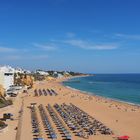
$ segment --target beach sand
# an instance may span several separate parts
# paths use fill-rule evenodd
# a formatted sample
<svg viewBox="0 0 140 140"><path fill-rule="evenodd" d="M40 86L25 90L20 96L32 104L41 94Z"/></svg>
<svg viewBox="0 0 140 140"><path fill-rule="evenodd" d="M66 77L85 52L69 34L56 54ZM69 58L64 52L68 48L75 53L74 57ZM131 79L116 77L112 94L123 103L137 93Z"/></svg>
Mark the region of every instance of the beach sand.
<svg viewBox="0 0 140 140"><path fill-rule="evenodd" d="M96 119L100 121L108 127L114 132L114 135L102 135L100 134L95 136L91 136L90 135L89 140L112 140L117 136L126 135L130 136L130 140L140 140L140 108L137 106L135 106L111 100L96 96L92 96L87 94L85 94L77 90L71 89L67 87L64 87L61 82L67 79L64 78L62 79L58 79L54 81L44 81L38 82L38 81L34 84L34 88L29 90L27 95L23 94L24 95L20 95L19 99L15 101L14 105L7 107L7 109L0 109L0 111L1 115L4 111L7 112L11 112L14 114L15 118L19 115L18 111L23 107L23 111L21 117L17 120L6 122L8 123L8 127L6 131L0 133L0 139L11 140L15 140L16 135L17 136L19 140L32 140L33 138L31 122L31 115L30 110L28 107L32 103L37 103L37 106L41 104L45 105L46 107L48 103L52 105L52 106L56 103L60 104L65 103L67 104L72 103L80 108ZM58 93L58 96L43 96L35 97L34 94L34 89L48 89L46 88L53 89ZM40 123L41 133L40 135L46 139L44 140L48 139L46 134L45 134L41 119L39 115L39 111L37 111ZM50 120L53 126L58 134L58 140L62 140L62 138L51 119ZM72 139L80 140L84 139L76 136L72 133ZM18 130L14 130L14 129L17 125L18 126ZM24 98L20 97L24 96Z"/></svg>
<svg viewBox="0 0 140 140"><path fill-rule="evenodd" d="M0 118L3 118L3 114L6 113L12 113L13 115L13 120L6 120L5 123L8 124L8 127L7 127L3 130L0 131L0 140L15 140L16 138L17 132L18 131L14 129L18 126L18 124L20 117L20 113L19 113L21 109L22 103L22 102L24 95L23 96L20 92L16 98L11 98L13 101L13 105L8 106L3 108L0 108Z"/></svg>

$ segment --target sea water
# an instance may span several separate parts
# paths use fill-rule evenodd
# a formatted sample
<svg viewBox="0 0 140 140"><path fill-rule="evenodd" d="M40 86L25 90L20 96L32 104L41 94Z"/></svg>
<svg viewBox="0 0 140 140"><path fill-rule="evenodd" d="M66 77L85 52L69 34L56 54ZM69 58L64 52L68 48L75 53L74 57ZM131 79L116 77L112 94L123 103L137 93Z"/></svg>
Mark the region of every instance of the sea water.
<svg viewBox="0 0 140 140"><path fill-rule="evenodd" d="M101 96L121 101L140 105L140 74L97 74L93 76L74 78L64 82L64 85L86 92L89 94Z"/></svg>

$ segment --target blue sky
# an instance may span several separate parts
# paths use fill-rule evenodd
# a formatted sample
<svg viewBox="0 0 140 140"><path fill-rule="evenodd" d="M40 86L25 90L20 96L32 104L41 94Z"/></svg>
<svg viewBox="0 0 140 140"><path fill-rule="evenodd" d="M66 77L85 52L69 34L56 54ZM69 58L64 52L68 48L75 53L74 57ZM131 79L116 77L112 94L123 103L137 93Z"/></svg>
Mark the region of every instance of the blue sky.
<svg viewBox="0 0 140 140"><path fill-rule="evenodd" d="M84 72L107 73L140 73L140 7L140 0L19 0L4 0L0 2L0 65L8 64L14 66L18 66L32 70L37 68L63 70L70 70Z"/></svg>

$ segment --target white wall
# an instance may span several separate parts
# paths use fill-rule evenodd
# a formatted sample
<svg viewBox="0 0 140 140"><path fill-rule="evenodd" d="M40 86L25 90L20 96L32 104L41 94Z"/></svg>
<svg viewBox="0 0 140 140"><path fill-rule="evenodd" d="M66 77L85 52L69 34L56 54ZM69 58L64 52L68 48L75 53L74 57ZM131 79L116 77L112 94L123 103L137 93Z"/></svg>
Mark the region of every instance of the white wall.
<svg viewBox="0 0 140 140"><path fill-rule="evenodd" d="M7 90L10 86L14 84L14 77L13 73L8 74L10 75L5 74L7 75L4 75L4 82L3 87Z"/></svg>

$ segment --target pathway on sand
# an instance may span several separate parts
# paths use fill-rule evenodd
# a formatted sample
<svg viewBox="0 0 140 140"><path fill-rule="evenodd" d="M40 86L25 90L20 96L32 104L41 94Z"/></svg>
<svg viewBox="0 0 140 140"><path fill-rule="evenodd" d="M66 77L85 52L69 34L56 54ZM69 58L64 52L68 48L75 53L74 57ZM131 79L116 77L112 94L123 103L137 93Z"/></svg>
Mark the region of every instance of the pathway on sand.
<svg viewBox="0 0 140 140"><path fill-rule="evenodd" d="M13 105L5 107L0 109L0 118L4 117L3 116L3 113L12 113L13 115L13 119L15 120L6 120L6 122L4 123L8 124L7 128L1 132L0 133L0 140L2 139L5 140L14 140L16 139L16 135L17 131L15 128L18 126L19 116L20 114L19 113L22 103L22 96L24 96L20 93L21 94L17 94L19 95L15 98L14 99Z"/></svg>

